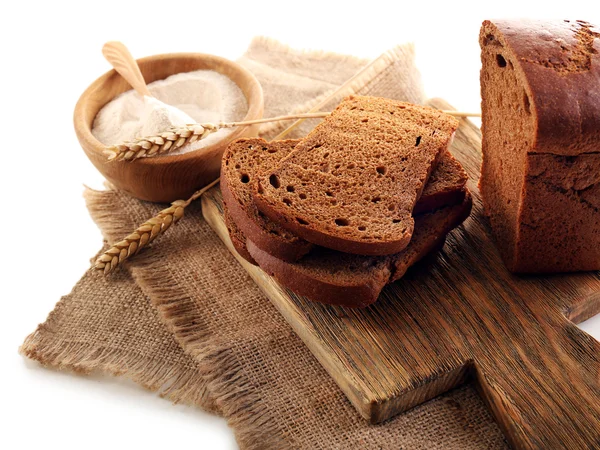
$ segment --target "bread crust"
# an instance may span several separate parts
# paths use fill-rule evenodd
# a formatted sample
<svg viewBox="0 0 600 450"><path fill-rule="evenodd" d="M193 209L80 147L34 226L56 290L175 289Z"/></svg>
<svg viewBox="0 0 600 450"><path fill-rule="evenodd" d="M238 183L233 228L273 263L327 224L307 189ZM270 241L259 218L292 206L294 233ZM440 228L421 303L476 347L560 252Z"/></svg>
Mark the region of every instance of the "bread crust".
<svg viewBox="0 0 600 450"><path fill-rule="evenodd" d="M393 282L402 278L410 267L428 254L442 248L448 233L461 224L470 216L472 209L472 197L466 186L462 191L462 195L459 200L457 199L453 205L437 210L432 210L415 216L415 225L417 234L407 248L398 254L391 256L391 266L392 274L389 282ZM428 239L421 239L422 234L427 234Z"/></svg>
<svg viewBox="0 0 600 450"><path fill-rule="evenodd" d="M395 240L383 242L373 241L364 243L339 237L320 230L309 227L296 221L277 209L272 209L272 205L261 198L263 197L256 197L255 202L260 210L271 220L279 224L283 227L313 244L347 253L372 256L378 256L387 255L399 252L407 246L410 241L414 228L414 222L412 218L406 219L405 226L405 231L400 237Z"/></svg>
<svg viewBox="0 0 600 450"><path fill-rule="evenodd" d="M273 160L277 159L276 153L271 150L279 150L283 155L290 151L298 141L292 140L278 141L274 143L269 143L263 139L257 138L240 139L232 143L224 153L221 168L221 176L220 185L224 203L234 222L244 235L251 239L257 246L281 259L295 261L310 251L313 245L305 240L295 236L273 223L268 223L267 219L261 217L252 201L251 194L244 195L245 185L232 186L231 178L239 176L240 170L248 172L249 179L253 179L258 171L256 167L241 167L237 169L229 167L228 162L235 159L239 152L261 151L266 148L267 152L260 160Z"/></svg>
<svg viewBox="0 0 600 450"><path fill-rule="evenodd" d="M483 22L483 28L495 29L497 34L503 37L503 44L519 59L519 67L524 74L528 87L533 114L537 121L536 139L528 152L532 153L546 153L571 156L586 153L600 153L600 28L580 20L561 20L553 21L531 20L496 20ZM486 40L486 35L482 32L481 40Z"/></svg>
<svg viewBox="0 0 600 450"><path fill-rule="evenodd" d="M231 217L228 210L224 204L224 212L223 216L225 224L227 228L229 236L233 246L240 256L250 263L254 265L258 265L257 263L248 251L247 246L247 240L244 234L240 231L235 222Z"/></svg>
<svg viewBox="0 0 600 450"><path fill-rule="evenodd" d="M237 201L232 192L226 177L222 177L220 183L223 200L231 217L243 234L253 241L259 248L281 259L289 261L296 261L309 252L315 245L303 239L288 240L284 240L270 233L250 216L241 204Z"/></svg>
<svg viewBox="0 0 600 450"><path fill-rule="evenodd" d="M323 249L324 254L311 254L307 258L327 258L321 265L317 264L317 270L310 262L302 260L297 263L279 260L253 244L251 240L247 240L248 251L263 270L273 277L281 284L299 295L305 296L311 301L342 306L362 308L375 302L384 286L401 278L411 266L433 251L441 248L448 233L463 222L470 214L472 203L471 194L465 189L461 203L417 216L415 221L418 227L410 244L398 254L387 256L356 256L351 263L359 268L355 275L351 271L341 277L318 269L329 267L337 263L336 252L343 263L348 263L350 256L337 251Z"/></svg>
<svg viewBox="0 0 600 450"><path fill-rule="evenodd" d="M251 240L247 240L248 252L255 258L262 269L283 285L297 294L305 296L312 301L328 304L360 308L365 307L376 301L381 291L389 279L389 269L377 274L366 283L338 283L334 280L317 279L302 271L297 270L294 263L279 260L256 246Z"/></svg>
<svg viewBox="0 0 600 450"><path fill-rule="evenodd" d="M422 193L413 210L413 215L417 215L447 206L461 203L465 197L466 190L464 188L468 180L468 175L459 162L447 150L442 156L437 166L434 170L424 188Z"/></svg>

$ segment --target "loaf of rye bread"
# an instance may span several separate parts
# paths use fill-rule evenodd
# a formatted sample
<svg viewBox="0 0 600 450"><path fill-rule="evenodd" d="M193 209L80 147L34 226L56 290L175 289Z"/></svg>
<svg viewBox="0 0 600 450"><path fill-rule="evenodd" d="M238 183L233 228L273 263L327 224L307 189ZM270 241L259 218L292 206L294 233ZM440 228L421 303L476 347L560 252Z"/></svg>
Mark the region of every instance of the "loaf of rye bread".
<svg viewBox="0 0 600 450"><path fill-rule="evenodd" d="M430 108L380 98L354 96L346 99L305 138L298 143L292 152L273 169L259 176L254 185L253 197L258 209L273 221L309 242L344 252L367 255L381 255L397 253L407 246L414 229L413 210L433 169L450 144L458 123L455 118Z"/></svg>
<svg viewBox="0 0 600 450"><path fill-rule="evenodd" d="M484 206L500 251L509 270L522 273L600 270L600 30L584 21L485 21L479 34L482 53L481 85L482 105L483 160L480 183Z"/></svg>
<svg viewBox="0 0 600 450"><path fill-rule="evenodd" d="M254 245L251 240L247 240L247 251L263 270L276 279L280 284L313 301L349 307L365 307L375 302L384 286L401 278L410 267L431 252L442 247L447 234L469 216L472 203L470 194L465 190L463 200L458 204L415 216L415 229L409 245L397 254L382 256L367 256L351 254L320 247L316 248L298 262L289 262L278 259Z"/></svg>
<svg viewBox="0 0 600 450"><path fill-rule="evenodd" d="M298 140L289 140L268 142L259 138L241 139L231 143L223 155L220 184L224 202L227 209L226 221L229 225L233 222L227 216L231 215L244 236L248 237L259 248L277 258L289 261L295 261L310 251L313 245L272 221L258 211L252 197L252 182L259 174L270 170L292 151ZM464 195L463 188L467 180L467 175L460 164L446 151L433 171L412 213L417 214L460 202ZM243 244L237 244L233 233L232 240L240 252L246 259L250 260Z"/></svg>

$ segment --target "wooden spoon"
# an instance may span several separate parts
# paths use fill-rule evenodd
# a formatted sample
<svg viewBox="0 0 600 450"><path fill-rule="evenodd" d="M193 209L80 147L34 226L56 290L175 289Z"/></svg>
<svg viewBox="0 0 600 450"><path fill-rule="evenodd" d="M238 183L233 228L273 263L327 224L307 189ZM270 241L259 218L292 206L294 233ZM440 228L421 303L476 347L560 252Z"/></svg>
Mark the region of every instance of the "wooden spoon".
<svg viewBox="0 0 600 450"><path fill-rule="evenodd" d="M182 126L195 123L194 119L181 110L158 100L151 94L137 63L127 48L122 42L116 41L109 41L103 47L102 52L104 56L117 72L143 97L145 107L140 119L145 122L149 122L153 120L159 123L169 123L173 126Z"/></svg>
<svg viewBox="0 0 600 450"><path fill-rule="evenodd" d="M153 97L150 92L136 61L124 44L118 41L111 41L104 44L102 51L103 55L112 66L140 95L144 96Z"/></svg>

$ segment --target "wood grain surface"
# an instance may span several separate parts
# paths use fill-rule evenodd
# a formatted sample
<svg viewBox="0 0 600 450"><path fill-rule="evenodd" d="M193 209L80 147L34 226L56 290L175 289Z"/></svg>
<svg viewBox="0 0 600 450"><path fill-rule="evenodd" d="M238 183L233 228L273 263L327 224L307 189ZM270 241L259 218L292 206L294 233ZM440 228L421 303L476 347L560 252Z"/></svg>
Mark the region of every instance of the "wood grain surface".
<svg viewBox="0 0 600 450"><path fill-rule="evenodd" d="M463 118L451 150L470 175L469 187L475 197L472 216L450 235L443 250L412 268L403 279L387 287L374 305L362 310L316 304L281 287L261 270L238 257L239 261L339 385L362 416L374 423L382 421L472 379L514 447L531 449L580 448L600 448L600 343L573 325L600 312L600 272L563 275L518 277L508 273L502 263L483 215L477 184L481 159L479 129ZM204 216L234 254L223 220L220 192L216 187L202 198ZM452 109L447 103L434 99L433 106L442 109Z"/></svg>

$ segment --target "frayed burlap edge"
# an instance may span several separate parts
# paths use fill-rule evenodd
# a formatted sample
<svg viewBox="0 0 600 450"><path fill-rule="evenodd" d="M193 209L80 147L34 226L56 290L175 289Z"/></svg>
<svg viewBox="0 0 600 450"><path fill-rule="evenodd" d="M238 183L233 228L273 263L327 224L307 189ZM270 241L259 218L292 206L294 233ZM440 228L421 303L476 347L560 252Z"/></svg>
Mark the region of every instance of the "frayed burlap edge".
<svg viewBox="0 0 600 450"><path fill-rule="evenodd" d="M279 437L284 432L273 425L277 422L270 417L271 411L264 406L260 396L246 377L244 367L230 349L210 344L206 325L201 317L194 312L198 309L193 299L187 296L184 289L171 286L167 289L163 287L172 282L172 276L162 258L147 255L135 263L140 270L133 270L135 282L153 299L153 305L159 310L161 319L172 324L171 328L175 338L186 351L199 362L200 373L206 378L207 387L210 391L212 399L235 432L236 438L241 448L282 448L290 443L280 442Z"/></svg>
<svg viewBox="0 0 600 450"><path fill-rule="evenodd" d="M140 254L128 265L134 279L159 312L160 319L166 325L182 348L197 362L198 370L197 375L205 386L213 403L232 428L240 447L246 449L271 448L282 448L290 443L279 440L284 430L274 429L276 421L270 416L271 412L264 406L258 393L252 387L244 372L244 368L230 349L221 347L212 343L208 329L202 318L195 313L196 307L193 299L186 295L184 290L180 287L172 285L172 275L169 271L167 262L160 252L147 251ZM139 218L130 216L126 210L113 207L119 194L115 191L95 191L87 188L84 196L92 218L104 231L109 242L125 234Z"/></svg>
<svg viewBox="0 0 600 450"><path fill-rule="evenodd" d="M44 323L39 325L36 330L27 337L19 349L22 355L41 364L42 366L87 375L100 372L127 378L147 389L173 402L191 405L201 405L203 409L220 414L209 395L202 377L194 368L184 369L172 366L168 363L139 356L118 349L75 342L68 342L54 339L52 330L55 324L55 317L59 314L66 297L62 297Z"/></svg>

